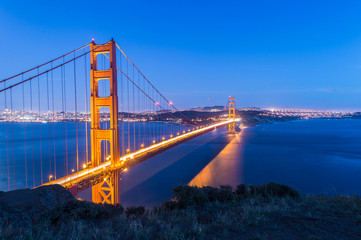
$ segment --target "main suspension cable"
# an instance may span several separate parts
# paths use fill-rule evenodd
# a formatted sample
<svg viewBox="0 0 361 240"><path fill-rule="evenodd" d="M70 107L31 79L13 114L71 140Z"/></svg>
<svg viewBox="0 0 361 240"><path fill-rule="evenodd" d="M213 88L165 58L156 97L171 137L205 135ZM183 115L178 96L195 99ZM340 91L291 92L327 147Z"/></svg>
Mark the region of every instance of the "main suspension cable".
<svg viewBox="0 0 361 240"><path fill-rule="evenodd" d="M155 87L145 76L136 66L124 52L119 46L117 43L115 43L117 47L126 58L133 66L142 76L150 85L169 105L175 110L177 111L186 118L193 122L190 118L184 115L181 111L176 108L172 102L165 98L166 97L155 88Z"/></svg>
<svg viewBox="0 0 361 240"><path fill-rule="evenodd" d="M9 80L24 74L32 71L36 69L44 66L50 63L54 63L53 62L62 58L78 51L79 50L80 50L90 45L90 43L89 43L85 45L66 54L52 60L40 65L23 72L10 77L2 80L1 79L0 83L5 82Z"/></svg>

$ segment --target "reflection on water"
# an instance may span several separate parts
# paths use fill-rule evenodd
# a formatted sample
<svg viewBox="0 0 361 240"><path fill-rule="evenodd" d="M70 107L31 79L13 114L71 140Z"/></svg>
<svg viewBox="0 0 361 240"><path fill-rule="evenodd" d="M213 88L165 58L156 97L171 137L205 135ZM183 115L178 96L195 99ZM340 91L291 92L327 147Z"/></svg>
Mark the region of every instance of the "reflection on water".
<svg viewBox="0 0 361 240"><path fill-rule="evenodd" d="M228 138L233 138L231 142L214 158L210 162L205 168L190 181L189 185L202 187L203 186L210 186L217 187L220 185L231 185L235 186L243 182L243 170L242 137L242 133L238 133L235 135L228 135Z"/></svg>
<svg viewBox="0 0 361 240"><path fill-rule="evenodd" d="M124 206L138 206L136 205L152 206L156 205L163 201L168 200L173 196L172 192L172 188L180 184L187 184L200 172L231 142L233 138L226 134L224 129L217 129L179 145L149 160L130 169L126 172L122 174L122 180L120 184L121 197L121 201Z"/></svg>
<svg viewBox="0 0 361 240"><path fill-rule="evenodd" d="M317 194L321 193L336 194L356 194L361 195L361 120L347 120L313 120L261 125L253 128L248 128L235 136L226 134L226 129L221 128L210 132L189 141L165 152L136 166L123 174L120 186L122 204L126 206L142 205L149 206L155 205L172 197L172 187L181 184L187 184L199 186L207 185L216 186L227 184L234 186L241 183L250 184L261 184L271 182L276 182L288 185L295 188L305 194ZM7 157L5 137L6 127L0 124L0 190L7 190ZM20 178L24 171L24 159L18 156L15 151L14 165L21 171L16 172L16 186L24 185L24 178ZM58 144L62 138L62 124L57 124L60 126L55 125L55 130L59 138L55 138L55 148L61 150L64 144ZM68 134L69 156L76 156L74 145L75 134ZM28 149L29 179L32 178L31 166L32 150L32 144L27 144ZM23 136L19 135L21 139L13 141L17 151L22 152L24 147ZM57 154L57 170L62 170L64 153L60 150ZM44 161L48 159L48 142L45 142L42 153ZM91 200L90 190L81 195L84 199ZM18 126L14 124L15 133L23 131L22 125ZM43 131L43 142L49 131ZM39 173L35 171L35 177L39 177ZM31 132L26 132L30 138ZM80 129L85 127L79 124ZM36 140L34 146L40 141Z"/></svg>
<svg viewBox="0 0 361 240"><path fill-rule="evenodd" d="M218 129L189 141L165 152L131 169L122 175L121 188L121 201L124 206L153 206L172 197L172 187L181 184L217 186L227 184L234 186L242 183L255 185L273 182L289 185L304 194L317 194L324 193L332 195L339 194L361 194L360 184L361 180L361 120L311 120L262 125L252 128L248 128L235 136L226 134L226 129Z"/></svg>
<svg viewBox="0 0 361 240"><path fill-rule="evenodd" d="M172 165L163 169L159 172L155 172L143 182L138 178L137 187L130 189L124 194L127 204L138 203L153 203L166 200L172 196L171 188L176 185L182 183L199 186L216 186L228 184L234 186L242 183L255 185L273 182L289 185L304 194L325 194L334 195L338 194L361 195L361 120L344 120L313 120L261 125L253 128L248 128L234 136L226 134L226 130L220 129L202 137L194 139L180 148L171 150L167 154L158 156L159 161L171 161ZM195 148L190 148L196 141L200 145ZM147 200L147 192L152 196L152 201ZM127 184L127 176L122 184ZM132 193L132 197L126 194ZM143 191L136 192L143 189L147 189ZM140 164L139 169L143 168Z"/></svg>

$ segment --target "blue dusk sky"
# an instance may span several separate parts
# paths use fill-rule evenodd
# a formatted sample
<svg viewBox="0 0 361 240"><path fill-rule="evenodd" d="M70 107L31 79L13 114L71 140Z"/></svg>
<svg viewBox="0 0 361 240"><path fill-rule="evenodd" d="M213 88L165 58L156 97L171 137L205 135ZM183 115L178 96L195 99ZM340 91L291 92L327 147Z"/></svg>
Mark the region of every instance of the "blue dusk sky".
<svg viewBox="0 0 361 240"><path fill-rule="evenodd" d="M75 1L9 1L5 0L0 2L0 80L54 58L90 42L93 37L97 43L103 43L113 38L158 89L162 92L180 108L211 105L224 105L229 95L236 96L237 107L300 108L328 110L348 110L361 111L361 1L289 1L187 1Z"/></svg>

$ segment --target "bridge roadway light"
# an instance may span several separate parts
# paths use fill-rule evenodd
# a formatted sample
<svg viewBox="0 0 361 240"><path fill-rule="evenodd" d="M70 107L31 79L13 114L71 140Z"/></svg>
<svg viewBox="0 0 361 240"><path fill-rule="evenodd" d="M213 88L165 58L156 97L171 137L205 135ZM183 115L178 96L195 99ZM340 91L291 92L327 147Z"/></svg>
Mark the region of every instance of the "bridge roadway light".
<svg viewBox="0 0 361 240"><path fill-rule="evenodd" d="M130 151L129 147L127 150L127 153L131 152Z"/></svg>
<svg viewBox="0 0 361 240"><path fill-rule="evenodd" d="M141 148L145 147L144 146L144 144L141 144Z"/></svg>
<svg viewBox="0 0 361 240"><path fill-rule="evenodd" d="M165 137L163 137L162 139L164 142L165 138Z"/></svg>
<svg viewBox="0 0 361 240"><path fill-rule="evenodd" d="M157 141L153 140L153 144L155 144L155 142Z"/></svg>
<svg viewBox="0 0 361 240"><path fill-rule="evenodd" d="M72 171L73 174L75 170L74 169L70 170Z"/></svg>
<svg viewBox="0 0 361 240"><path fill-rule="evenodd" d="M87 166L84 162L83 167L84 170Z"/></svg>
<svg viewBox="0 0 361 240"><path fill-rule="evenodd" d="M179 132L176 134L179 135Z"/></svg>
<svg viewBox="0 0 361 240"><path fill-rule="evenodd" d="M172 138L173 136L171 133L170 137Z"/></svg>
<svg viewBox="0 0 361 240"><path fill-rule="evenodd" d="M49 175L49 183L53 177L53 175Z"/></svg>

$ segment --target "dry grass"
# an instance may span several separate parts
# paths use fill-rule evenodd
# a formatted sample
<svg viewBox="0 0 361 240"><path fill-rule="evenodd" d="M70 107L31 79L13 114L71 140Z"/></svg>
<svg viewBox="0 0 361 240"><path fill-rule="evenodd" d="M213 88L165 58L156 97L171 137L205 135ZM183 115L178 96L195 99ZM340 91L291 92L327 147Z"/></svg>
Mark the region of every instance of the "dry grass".
<svg viewBox="0 0 361 240"><path fill-rule="evenodd" d="M0 235L2 239L361 239L361 199L357 197L349 197L345 196L333 197L314 196L300 197L293 189L277 184L270 184L259 186L241 186L234 191L228 187L214 188L200 188L185 186L179 186L174 189L175 199L149 211L142 208L123 209L119 206L101 205L86 202L74 201L61 205L43 214L41 218L31 226L26 226L14 228L11 224L2 225Z"/></svg>

